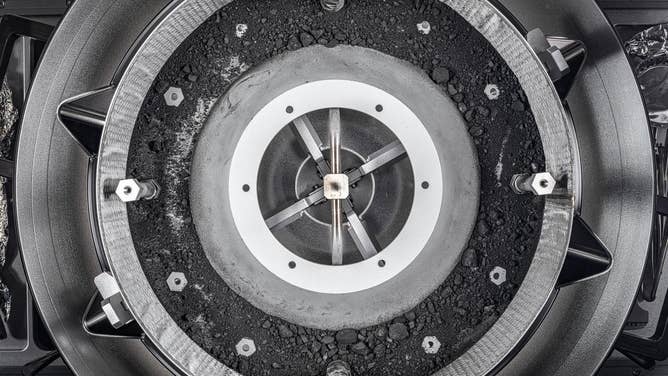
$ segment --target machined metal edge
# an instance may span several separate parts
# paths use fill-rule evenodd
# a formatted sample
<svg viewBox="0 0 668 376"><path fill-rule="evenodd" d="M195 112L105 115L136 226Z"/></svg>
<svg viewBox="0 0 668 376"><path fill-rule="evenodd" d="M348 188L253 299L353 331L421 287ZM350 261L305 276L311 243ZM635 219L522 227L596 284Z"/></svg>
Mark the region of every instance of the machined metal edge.
<svg viewBox="0 0 668 376"><path fill-rule="evenodd" d="M543 141L548 171L562 183L558 196L547 198L542 235L533 262L522 286L508 308L488 333L473 347L438 374L443 375L481 375L494 368L523 336L545 305L555 285L566 254L573 215L573 159L567 127L566 113L546 71L523 37L502 14L486 0L446 0L446 4L456 11L488 39L499 52L518 78L529 99ZM97 178L98 212L101 234L111 268L129 308L148 336L162 352L186 373L238 375L202 350L182 331L160 304L144 275L131 238L126 208L120 200L105 198L104 185L106 180L125 177L130 142L134 125L144 99L160 69L183 41L212 14L232 0L186 0L160 23L138 51L119 84L103 134Z"/></svg>

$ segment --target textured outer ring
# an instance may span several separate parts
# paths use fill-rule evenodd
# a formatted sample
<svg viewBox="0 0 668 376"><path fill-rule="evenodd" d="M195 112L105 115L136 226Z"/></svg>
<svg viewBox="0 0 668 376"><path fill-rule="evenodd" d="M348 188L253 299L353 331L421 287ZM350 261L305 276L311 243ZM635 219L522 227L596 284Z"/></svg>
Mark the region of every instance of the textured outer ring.
<svg viewBox="0 0 668 376"><path fill-rule="evenodd" d="M237 373L215 359L200 348L180 329L160 303L144 274L133 244L125 204L114 196L104 195L104 184L126 176L129 147L136 120L144 100L155 78L172 54L189 35L216 11L232 0L186 0L159 24L134 57L118 86L104 130L99 156L97 176L97 212L102 240L112 271L118 282L127 305L148 337L165 356L184 372L196 375L237 375ZM499 363L522 338L543 308L553 290L566 255L573 213L572 155L567 128L566 114L545 70L523 37L502 14L486 0L442 0L464 18L486 38L501 55L517 77L529 100L543 141L547 168L559 181L565 181L567 185L559 190L559 196L547 198L542 233L534 259L524 282L508 308L484 337L463 355L437 374L442 375L478 375L487 373Z"/></svg>

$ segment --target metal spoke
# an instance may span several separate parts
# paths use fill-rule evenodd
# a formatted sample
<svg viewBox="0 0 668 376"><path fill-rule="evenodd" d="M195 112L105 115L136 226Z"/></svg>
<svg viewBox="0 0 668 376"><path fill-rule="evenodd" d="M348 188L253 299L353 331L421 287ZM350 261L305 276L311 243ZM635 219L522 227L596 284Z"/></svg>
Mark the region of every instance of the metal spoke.
<svg viewBox="0 0 668 376"><path fill-rule="evenodd" d="M329 168L322 152L323 143L322 142L314 128L309 118L305 115L298 118L293 121L294 126L307 152L313 159L317 165L319 171L323 176L329 173Z"/></svg>
<svg viewBox="0 0 668 376"><path fill-rule="evenodd" d="M342 200L336 199L331 200L332 225L331 226L331 252L333 265L343 265L343 238L342 233L343 221L342 205ZM332 174L341 174L341 121L340 110L338 109L330 109L328 125L330 140L330 165Z"/></svg>
<svg viewBox="0 0 668 376"><path fill-rule="evenodd" d="M361 220L352 207L347 201L344 205L344 210L349 223L348 231L361 255L362 255L364 259L368 259L378 254L378 250L373 240L364 226Z"/></svg>
<svg viewBox="0 0 668 376"><path fill-rule="evenodd" d="M360 181L364 176L368 175L406 155L406 150L398 140L370 155L368 161L361 167L348 173L349 181L350 186ZM323 187L320 187L311 193L305 198L291 205L277 214L267 219L266 224L271 229L281 226L285 226L295 221L303 211L314 205L320 204L325 200ZM299 127L295 122L295 128L309 129L313 130L312 126L309 126L310 123L307 118ZM315 140L314 144L321 144L316 134L315 138L311 137L306 137ZM314 131L307 131L307 134L315 134ZM325 174L329 172L329 167L328 165Z"/></svg>

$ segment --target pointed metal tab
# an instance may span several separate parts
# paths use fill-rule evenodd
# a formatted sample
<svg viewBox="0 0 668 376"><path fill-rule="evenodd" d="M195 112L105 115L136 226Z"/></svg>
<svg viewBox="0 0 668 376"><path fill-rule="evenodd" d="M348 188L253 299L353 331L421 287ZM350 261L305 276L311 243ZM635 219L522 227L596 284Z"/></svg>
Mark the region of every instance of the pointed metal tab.
<svg viewBox="0 0 668 376"><path fill-rule="evenodd" d="M88 154L92 156L97 154L108 110L115 91L115 86L110 86L82 94L64 101L60 106L58 110L58 117L61 122L74 139Z"/></svg>

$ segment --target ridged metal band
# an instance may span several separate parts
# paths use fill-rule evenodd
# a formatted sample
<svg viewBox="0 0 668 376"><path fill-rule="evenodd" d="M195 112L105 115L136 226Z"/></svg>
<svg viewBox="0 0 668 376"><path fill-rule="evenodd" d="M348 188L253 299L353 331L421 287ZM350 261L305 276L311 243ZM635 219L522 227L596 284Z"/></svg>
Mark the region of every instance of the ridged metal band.
<svg viewBox="0 0 668 376"><path fill-rule="evenodd" d="M97 175L97 210L102 240L112 272L118 282L128 307L149 338L165 357L182 371L194 375L239 375L208 354L183 332L161 304L146 278L137 255L131 235L125 204L114 196L105 195L105 182L126 178L129 147L135 124L145 98L159 72L183 41L213 14L232 0L185 0L159 24L138 50L118 85L104 131L99 155ZM560 189L559 195L547 199L540 242L530 269L519 291L505 312L485 336L463 355L437 374L442 375L482 375L494 368L523 337L544 307L554 288L566 254L573 214L572 169L573 160L567 129L566 114L545 70L522 36L500 12L485 0L446 0L446 4L456 11L489 40L502 56L518 78L529 99L543 142L548 170L561 182L567 182L567 186Z"/></svg>

